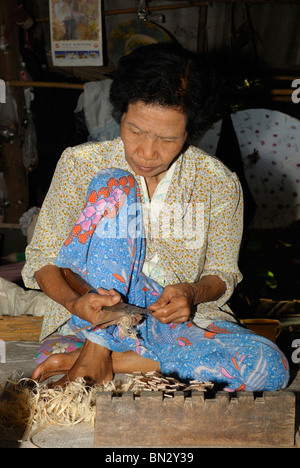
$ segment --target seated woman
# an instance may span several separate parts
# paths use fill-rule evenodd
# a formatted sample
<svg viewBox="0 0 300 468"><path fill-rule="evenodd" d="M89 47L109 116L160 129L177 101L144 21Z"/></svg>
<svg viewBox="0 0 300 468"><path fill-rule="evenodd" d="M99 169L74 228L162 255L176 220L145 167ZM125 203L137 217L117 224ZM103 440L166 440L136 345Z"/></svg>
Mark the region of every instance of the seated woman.
<svg viewBox="0 0 300 468"><path fill-rule="evenodd" d="M114 116L120 124L121 137L113 141L87 144L67 149L59 162L48 194L43 205L33 240L27 250L27 262L22 276L27 287L41 289L50 298L42 333L43 339L57 330L67 333L98 322L101 308L124 301L151 310L135 327L136 337L121 335L119 325L111 325L104 329L93 327L77 333L84 345L73 353L51 356L37 367L31 378L37 379L54 374L65 374L59 384L81 377L92 383L101 383L113 379L113 373L155 370L187 380L211 381L218 387L229 391L244 390L274 390L286 387L289 379L288 361L275 344L241 327L236 321L227 304L237 283L243 279L237 265L243 225L243 202L241 188L237 176L215 158L188 144L188 140L208 116L213 77L197 56L174 44L158 44L139 48L121 60L113 82L110 95ZM98 292L79 297L60 274L62 267L67 267L89 282Z"/></svg>

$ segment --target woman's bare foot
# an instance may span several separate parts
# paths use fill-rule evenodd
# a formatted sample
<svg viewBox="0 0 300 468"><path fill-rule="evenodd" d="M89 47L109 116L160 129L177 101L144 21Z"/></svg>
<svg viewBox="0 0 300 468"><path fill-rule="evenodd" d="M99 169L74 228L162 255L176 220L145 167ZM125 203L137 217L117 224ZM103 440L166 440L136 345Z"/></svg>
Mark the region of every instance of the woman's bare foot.
<svg viewBox="0 0 300 468"><path fill-rule="evenodd" d="M78 377L82 377L88 385L102 384L113 379L112 363L111 358L111 351L101 346L87 340L80 350L67 354L52 355L33 372L32 377L33 380L39 380L41 382L54 375L65 374L61 379L51 385L52 386L60 385L62 386L71 381L75 381Z"/></svg>
<svg viewBox="0 0 300 468"><path fill-rule="evenodd" d="M92 385L96 384L103 385L103 383L113 380L113 375L111 355L111 351L108 349L87 340L86 341L77 360L71 368L62 379L55 383L55 385L63 385L71 381L75 381L79 377L83 378L88 385Z"/></svg>
<svg viewBox="0 0 300 468"><path fill-rule="evenodd" d="M112 353L108 350L87 340L82 348L71 353L50 355L50 357L36 368L31 377L35 381L43 382L52 376L64 374L64 377L52 385L62 385L70 381L74 381L79 377L83 377L89 385L96 383L100 384L113 379L113 373L126 373L138 371L143 372L151 371L155 370L159 372L160 368L159 363L150 359L142 357L133 351L129 351L121 353L115 352Z"/></svg>
<svg viewBox="0 0 300 468"><path fill-rule="evenodd" d="M59 375L69 371L75 363L79 356L81 351L80 349L69 353L63 354L53 354L42 363L38 365L32 374L31 378L35 381L42 382L50 377L54 375Z"/></svg>

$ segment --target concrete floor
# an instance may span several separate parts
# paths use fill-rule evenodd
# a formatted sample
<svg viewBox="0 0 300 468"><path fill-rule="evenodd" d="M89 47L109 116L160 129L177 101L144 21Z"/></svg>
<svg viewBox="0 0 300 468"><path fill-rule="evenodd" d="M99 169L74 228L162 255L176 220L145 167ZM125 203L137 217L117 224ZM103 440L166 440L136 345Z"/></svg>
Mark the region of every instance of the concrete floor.
<svg viewBox="0 0 300 468"><path fill-rule="evenodd" d="M13 433L7 434L0 434L0 448L32 448L36 446L43 448L94 448L93 440L94 434L93 428L83 424L69 428L51 427L46 428L32 438L34 445L30 442L18 442L22 434ZM19 342L6 342L6 363L0 365L0 382L3 386L12 375L17 374L18 376L29 377L36 365L33 359L40 345L39 343ZM293 367L291 370L292 375L289 389L295 392L297 400L296 429L300 424L300 370L299 365ZM294 446L300 446L300 441ZM297 434L297 441L300 435Z"/></svg>

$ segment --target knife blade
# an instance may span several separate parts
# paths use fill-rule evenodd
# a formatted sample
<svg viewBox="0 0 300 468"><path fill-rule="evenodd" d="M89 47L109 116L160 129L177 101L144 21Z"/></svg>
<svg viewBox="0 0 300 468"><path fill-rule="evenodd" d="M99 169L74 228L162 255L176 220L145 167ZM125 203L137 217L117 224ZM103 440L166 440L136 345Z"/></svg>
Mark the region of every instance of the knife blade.
<svg viewBox="0 0 300 468"><path fill-rule="evenodd" d="M101 310L106 310L109 314L106 319L93 324L88 325L78 329L68 335L74 335L79 332L111 322L117 318L126 315L134 316L135 315L145 315L153 313L150 310L137 306L130 304L121 302L112 306L102 306Z"/></svg>
<svg viewBox="0 0 300 468"><path fill-rule="evenodd" d="M109 314L99 322L94 324L90 324L73 332L72 335L80 331L86 330L107 323L112 322L117 319L125 315L145 315L153 313L149 310L138 306L122 302L119 303L112 306L102 306L101 310L107 311ZM60 268L61 273L63 277L68 284L73 290L77 295L82 296L92 293L97 294L99 293L85 280L79 275L68 268Z"/></svg>
<svg viewBox="0 0 300 468"><path fill-rule="evenodd" d="M105 310L109 312L118 313L122 313L125 315L136 315L138 314L145 315L153 313L148 309L147 309L141 307L126 303L121 302L111 306L102 306L102 310Z"/></svg>

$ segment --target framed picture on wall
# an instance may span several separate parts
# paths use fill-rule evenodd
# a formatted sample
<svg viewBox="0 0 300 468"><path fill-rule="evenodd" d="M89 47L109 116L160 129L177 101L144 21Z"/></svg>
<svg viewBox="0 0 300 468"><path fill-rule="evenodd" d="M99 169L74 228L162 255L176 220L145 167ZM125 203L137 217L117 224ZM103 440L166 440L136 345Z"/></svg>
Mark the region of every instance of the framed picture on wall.
<svg viewBox="0 0 300 468"><path fill-rule="evenodd" d="M102 19L101 0L49 0L52 55L53 66L103 66L102 28Z"/></svg>

